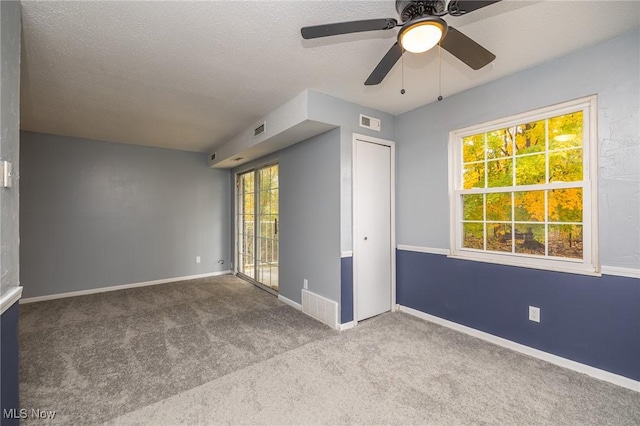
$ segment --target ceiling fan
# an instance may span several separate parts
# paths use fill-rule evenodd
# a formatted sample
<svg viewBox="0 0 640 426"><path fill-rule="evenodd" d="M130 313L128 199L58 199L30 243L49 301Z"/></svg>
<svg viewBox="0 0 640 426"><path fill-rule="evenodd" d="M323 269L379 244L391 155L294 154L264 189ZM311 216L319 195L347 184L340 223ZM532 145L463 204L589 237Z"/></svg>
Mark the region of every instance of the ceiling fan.
<svg viewBox="0 0 640 426"><path fill-rule="evenodd" d="M490 5L501 0L450 0L447 5L446 0L427 0L423 1L401 0L396 0L396 8L401 20L401 24L394 18L361 20L305 27L301 29L303 39L310 39L352 33L381 30L388 30L398 27L402 27L398 33L398 40L385 55L365 82L365 85L376 85L381 83L405 51L413 53L421 53L429 50L439 43L443 48L473 69L478 70L491 62L495 59L495 55L459 31L447 24L442 17L448 14L452 16L460 16Z"/></svg>

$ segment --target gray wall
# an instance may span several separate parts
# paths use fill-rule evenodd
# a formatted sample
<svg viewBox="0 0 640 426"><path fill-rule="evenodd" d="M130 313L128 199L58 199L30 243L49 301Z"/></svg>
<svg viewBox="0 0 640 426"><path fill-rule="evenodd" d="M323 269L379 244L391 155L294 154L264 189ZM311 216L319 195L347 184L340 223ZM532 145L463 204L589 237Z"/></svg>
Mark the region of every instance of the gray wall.
<svg viewBox="0 0 640 426"><path fill-rule="evenodd" d="M393 115L374 110L314 91L309 91L309 116L318 121L339 126L335 129L234 169L233 174L276 160L280 163L280 295L300 303L303 279L309 279L309 289L314 292L341 304L341 251L352 251L352 133L358 133L394 141L396 120ZM359 126L360 113L381 119L381 132L376 132Z"/></svg>
<svg viewBox="0 0 640 426"><path fill-rule="evenodd" d="M300 303L303 279L309 279L309 290L335 301L340 302L340 173L340 132L338 128L282 150L279 155L280 167L280 215L281 221L280 240L281 278L282 284L280 292L283 296Z"/></svg>
<svg viewBox="0 0 640 426"><path fill-rule="evenodd" d="M352 251L352 176L353 134L357 133L391 141L395 141L396 117L390 114L349 102L318 92L310 91L310 114L317 120L340 126L340 137L341 141L340 154L340 190L341 198L340 202L341 220L341 251ZM360 127L359 114L381 119L381 128L380 132Z"/></svg>
<svg viewBox="0 0 640 426"><path fill-rule="evenodd" d="M12 188L0 188L0 296L4 294L8 289L19 285L19 172L20 73L21 7L19 2L8 2L2 1L0 5L0 50L1 60L0 75L1 79L0 96L0 159L12 162L14 175Z"/></svg>
<svg viewBox="0 0 640 426"><path fill-rule="evenodd" d="M31 297L228 270L230 266L230 210L229 171L208 169L206 154L121 144L26 132L22 132L21 138L22 193L21 202L21 277L25 297ZM201 256L201 264L195 264L195 256ZM224 265L217 263L221 258L225 261Z"/></svg>
<svg viewBox="0 0 640 426"><path fill-rule="evenodd" d="M637 30L617 38L450 97L440 102L427 105L401 115L397 118L397 244L441 248L449 248L449 230L447 148L449 131L592 94L598 94L600 258L603 265L638 269L640 263L640 117L639 107L640 91L639 46L640 34Z"/></svg>
<svg viewBox="0 0 640 426"><path fill-rule="evenodd" d="M280 213L279 247L280 271L279 294L300 304L304 278L309 279L309 290L335 301L340 302L340 176L338 172L340 165L340 129L335 129L299 143L233 170L232 177L237 173L265 164L277 161L279 165Z"/></svg>

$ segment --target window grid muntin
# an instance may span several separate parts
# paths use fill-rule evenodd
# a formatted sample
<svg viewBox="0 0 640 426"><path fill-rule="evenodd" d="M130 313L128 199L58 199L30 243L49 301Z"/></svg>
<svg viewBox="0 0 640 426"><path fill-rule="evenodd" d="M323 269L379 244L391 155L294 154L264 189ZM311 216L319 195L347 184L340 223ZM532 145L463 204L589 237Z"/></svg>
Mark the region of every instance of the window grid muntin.
<svg viewBox="0 0 640 426"><path fill-rule="evenodd" d="M570 182L574 185L563 185L559 187L554 184L529 185L530 191L522 190L522 187L509 187L511 190L500 191L495 188L490 192L480 192L483 190L477 188L473 190L459 190L455 191L458 195L459 200L458 204L461 208L459 221L460 227L460 235L459 248L466 250L471 248L464 246L464 230L463 228L465 223L474 223L483 224L483 246L485 251L492 251L487 249L487 243L489 228L488 224L493 223L509 224L511 228L511 252L500 252L504 253L517 254L515 245L516 238L514 238L516 226L528 224L535 225L544 225L545 251L544 257L549 257L549 225L561 225L582 226L585 230L585 194L584 185L575 185L575 182ZM572 221L563 222L555 220L550 220L548 205L549 192L555 189L575 189L582 189L582 202L583 218L582 222ZM532 191L542 191L544 195L544 221L519 221L515 219L515 192L530 192ZM510 194L511 204L511 220L499 220L487 218L487 194ZM483 194L483 221L463 219L464 209L463 195L479 195ZM584 240L585 239L583 230L583 259L585 259ZM563 257L553 256L562 259ZM542 186L548 187L543 189Z"/></svg>
<svg viewBox="0 0 640 426"><path fill-rule="evenodd" d="M543 108L533 113L526 113L451 133L452 137L450 144L451 155L450 160L452 175L450 180L452 221L451 232L452 256L505 264L580 273L599 274L597 247L597 214L596 178L590 175L592 168L595 175L597 168L597 159L592 152L595 143L596 127L596 100L594 96L556 106ZM516 253L509 253L491 257L465 256L464 252L483 254L492 253L486 250L464 248L462 225L462 195L473 194L482 195L494 192L519 192L531 190L544 190L544 212L545 222L534 222L539 225L544 223L545 252L544 256L536 255L537 262L532 263L509 260L509 257L528 256ZM545 184L525 185L517 185L514 178L512 187L489 187L487 160L487 133L494 131L534 122L545 120ZM561 222L549 221L549 189L578 188L582 190L582 222ZM557 225L580 226L583 261L574 258L556 257L549 254L550 238L549 226ZM582 146L564 146L549 150L551 137L549 120L575 113L582 113ZM551 177L549 154L569 150L582 149L582 180L566 182L548 182ZM485 150L482 161L463 163L463 146L461 142L464 138L481 133L485 136ZM462 190L464 182L463 169L471 164L484 163L484 187L476 187ZM511 159L515 158L518 151L515 137ZM568 263L582 263L582 268L562 266ZM483 203L483 222L486 223L486 199ZM541 150L520 156L544 154ZM485 243L488 230L485 225L483 235ZM517 224L513 215L512 225ZM516 207L513 201L512 209Z"/></svg>

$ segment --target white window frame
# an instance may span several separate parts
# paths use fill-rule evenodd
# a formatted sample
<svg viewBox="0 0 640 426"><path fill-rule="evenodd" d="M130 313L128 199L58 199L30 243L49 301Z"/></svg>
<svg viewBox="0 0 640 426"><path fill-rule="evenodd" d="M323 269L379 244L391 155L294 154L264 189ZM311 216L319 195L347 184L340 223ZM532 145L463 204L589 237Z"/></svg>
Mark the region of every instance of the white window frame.
<svg viewBox="0 0 640 426"><path fill-rule="evenodd" d="M550 106L450 132L449 145L449 187L450 209L450 257L455 258L514 266L600 276L600 265L598 253L598 199L597 192L598 172L597 113L596 96L594 95ZM551 190L568 187L581 187L583 192L583 259L568 259L543 257L534 255L510 253L506 254L462 247L462 195L498 192L514 192L530 190ZM583 180L579 182L559 182L536 185L523 185L506 187L463 189L462 174L462 138L469 136L566 114L583 111Z"/></svg>

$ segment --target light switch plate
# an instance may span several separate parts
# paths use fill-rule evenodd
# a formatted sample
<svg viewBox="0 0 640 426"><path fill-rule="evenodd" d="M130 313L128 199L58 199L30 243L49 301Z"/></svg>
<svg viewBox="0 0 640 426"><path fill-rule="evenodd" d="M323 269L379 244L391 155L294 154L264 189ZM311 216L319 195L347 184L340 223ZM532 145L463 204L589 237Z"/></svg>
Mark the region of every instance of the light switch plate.
<svg viewBox="0 0 640 426"><path fill-rule="evenodd" d="M379 132L381 129L381 120L379 119L360 114L360 127L362 127L370 129Z"/></svg>

